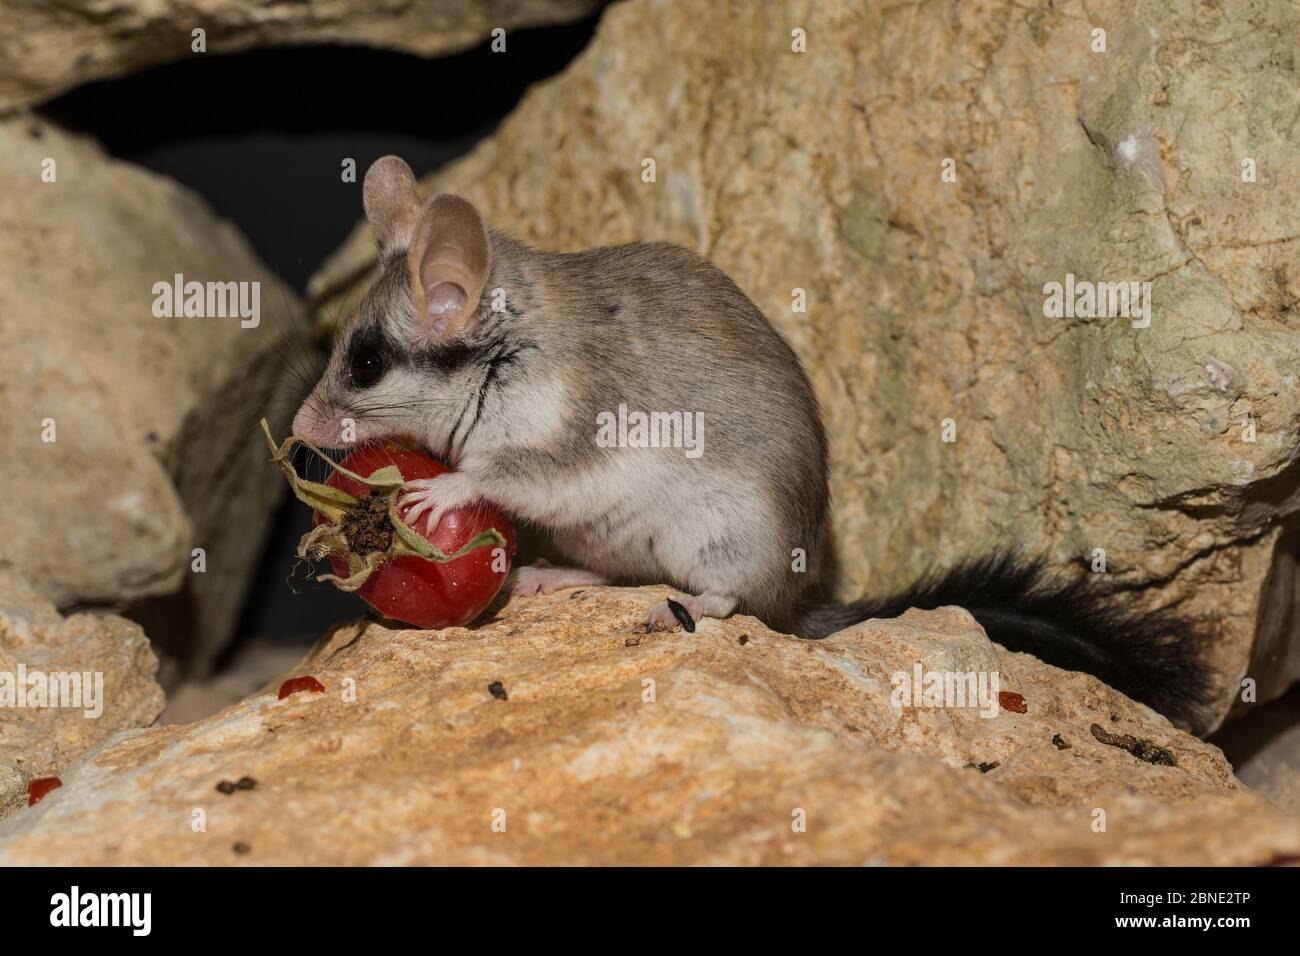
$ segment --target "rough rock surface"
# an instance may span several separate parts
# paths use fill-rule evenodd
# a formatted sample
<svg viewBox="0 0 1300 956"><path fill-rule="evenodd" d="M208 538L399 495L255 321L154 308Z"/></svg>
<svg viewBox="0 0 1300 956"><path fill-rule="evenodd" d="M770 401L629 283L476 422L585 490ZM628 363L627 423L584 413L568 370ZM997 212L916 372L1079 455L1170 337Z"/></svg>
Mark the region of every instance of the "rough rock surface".
<svg viewBox="0 0 1300 956"><path fill-rule="evenodd" d="M1178 604L1216 633L1215 661L1224 679L1208 726L1228 712L1243 673L1256 679L1264 701L1300 677L1300 617L1291 613L1300 580L1300 231L1300 75L1296 47L1300 10L1283 0L1247 0L1227 6L1182 0L1104 0L1027 6L1006 0L956 4L768 3L631 0L608 9L591 47L560 77L534 88L496 135L429 185L472 197L495 223L540 246L564 250L639 239L669 239L703 251L729 272L791 340L811 372L831 431L840 594L890 589L997 542L1016 543L1065 569L1106 551L1104 586L1137 603ZM1122 318L1045 318L1044 286L1072 275L1090 282L1152 282L1150 327ZM338 305L374 257L361 229L312 284L319 305ZM792 290L807 290L807 313L792 312ZM806 31L807 53L791 52L795 28ZM642 181L643 159L656 160L657 182ZM1095 27L1106 30L1106 52L1093 52ZM956 442L942 441L945 419L955 423Z"/></svg>
<svg viewBox="0 0 1300 956"><path fill-rule="evenodd" d="M1263 864L1300 853L1300 822L1237 785L1221 753L1085 675L1064 673L991 644L965 611L949 608L867 623L820 642L801 642L744 617L701 622L695 635L637 633L648 601L661 599L661 589L580 589L511 603L476 630L390 630L376 623L339 627L293 673L315 675L325 692L255 696L197 723L121 733L63 772L64 788L0 823L0 864L337 864L502 863ZM1024 698L986 719L974 709L895 707L891 702L893 674L924 670L999 672L999 689ZM1159 747L1175 764L1153 764L1093 738L1093 725ZM252 788L220 791L247 776Z"/></svg>
<svg viewBox="0 0 1300 956"><path fill-rule="evenodd" d="M255 422L269 410L281 428L292 407L272 400L287 381L285 355L295 350L300 308L291 291L257 261L243 238L187 190L161 177L109 159L94 144L27 116L0 122L0 234L0 441L11 454L5 471L5 507L0 513L0 559L9 560L38 591L58 605L124 606L148 597L175 594L150 635L200 670L231 630L268 517L284 488L266 472L267 454ZM180 273L187 281L260 282L260 325L242 329L240 318L156 318L153 286ZM206 572L192 571L194 547L206 549ZM56 182L42 182L43 162L53 159ZM180 634L186 643L172 647L167 634Z"/></svg>
<svg viewBox="0 0 1300 956"><path fill-rule="evenodd" d="M249 3L244 0L117 0L64 0L57 4L34 3L29 0L0 0L0 110L44 100L83 82L118 75L192 55L192 29L205 29L207 56L270 45L344 43L386 47L426 55L454 52L484 39L496 27L512 29L578 19L598 6L597 0L495 0L490 5L474 0L409 0L377 4L370 0L297 0L291 3Z"/></svg>
<svg viewBox="0 0 1300 956"><path fill-rule="evenodd" d="M0 674L16 684L21 663L27 674L102 673L102 697L81 698L93 712L88 718L85 707L21 707L0 695L0 817L25 804L28 779L56 775L96 743L120 731L150 725L164 708L163 692L154 679L159 665L140 626L114 615L81 613L64 618L10 569L0 565ZM53 703L47 696L44 701L24 696L25 703Z"/></svg>

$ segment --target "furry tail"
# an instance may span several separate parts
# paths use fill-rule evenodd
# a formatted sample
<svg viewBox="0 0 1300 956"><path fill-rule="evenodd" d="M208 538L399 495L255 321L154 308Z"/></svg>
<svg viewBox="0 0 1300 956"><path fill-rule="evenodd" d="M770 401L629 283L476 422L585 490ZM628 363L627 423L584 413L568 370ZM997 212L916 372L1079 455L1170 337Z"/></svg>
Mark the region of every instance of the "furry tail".
<svg viewBox="0 0 1300 956"><path fill-rule="evenodd" d="M1138 614L1119 609L1109 597L1092 592L1085 576L1066 582L1047 575L1042 560L1026 560L1008 551L962 564L943 574L926 577L901 594L882 600L864 600L847 604L806 605L800 609L796 634L817 640L865 619L898 616L911 607L926 609L955 604L969 611L994 641L1011 650L1030 653L1055 666L1089 673L1134 699L1143 702L1181 726L1196 729L1210 701L1210 673L1201 656L1203 640L1188 621L1167 610Z"/></svg>

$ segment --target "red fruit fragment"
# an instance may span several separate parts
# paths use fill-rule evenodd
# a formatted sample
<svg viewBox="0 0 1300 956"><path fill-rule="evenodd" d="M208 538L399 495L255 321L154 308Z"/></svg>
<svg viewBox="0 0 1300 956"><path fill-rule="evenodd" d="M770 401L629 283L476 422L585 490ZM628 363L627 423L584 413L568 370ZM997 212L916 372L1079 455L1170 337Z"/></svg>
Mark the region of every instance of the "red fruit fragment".
<svg viewBox="0 0 1300 956"><path fill-rule="evenodd" d="M35 778L29 781L27 785L28 801L28 807L32 806L39 802L49 793L63 785L60 777L54 776L53 777Z"/></svg>
<svg viewBox="0 0 1300 956"><path fill-rule="evenodd" d="M300 676L285 680L281 685L278 692L278 699L282 700L294 693L305 691L316 693L322 693L325 689L324 685L313 676Z"/></svg>
<svg viewBox="0 0 1300 956"><path fill-rule="evenodd" d="M998 695L999 702L1001 709L1007 710L1015 713L1022 714L1027 712L1027 706L1024 697L1017 693L1005 691L1001 691Z"/></svg>

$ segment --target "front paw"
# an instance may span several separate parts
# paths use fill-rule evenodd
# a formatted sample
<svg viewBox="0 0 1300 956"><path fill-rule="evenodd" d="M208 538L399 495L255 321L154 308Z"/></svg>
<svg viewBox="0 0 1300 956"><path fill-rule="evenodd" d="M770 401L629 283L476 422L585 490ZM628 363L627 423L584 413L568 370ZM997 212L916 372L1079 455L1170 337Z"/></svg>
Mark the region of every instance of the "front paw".
<svg viewBox="0 0 1300 956"><path fill-rule="evenodd" d="M449 472L430 479L418 479L407 482L399 492L398 511L407 524L417 528L421 516L425 516L426 533L432 534L444 514L469 503L476 497L470 481L466 475L460 472Z"/></svg>

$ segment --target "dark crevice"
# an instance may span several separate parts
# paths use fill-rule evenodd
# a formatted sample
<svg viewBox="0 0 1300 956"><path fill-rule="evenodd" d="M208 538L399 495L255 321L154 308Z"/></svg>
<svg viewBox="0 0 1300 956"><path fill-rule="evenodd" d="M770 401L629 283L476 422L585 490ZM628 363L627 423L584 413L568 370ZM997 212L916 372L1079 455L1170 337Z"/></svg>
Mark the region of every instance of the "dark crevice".
<svg viewBox="0 0 1300 956"><path fill-rule="evenodd" d="M334 46L264 49L240 54L195 56L123 78L92 82L45 104L37 111L60 126L96 137L112 155L173 178L197 191L220 215L236 223L262 258L299 291L324 258L338 247L360 216L360 184L341 181L342 159L356 159L359 180L371 161L387 153L401 154L420 176L468 152L512 111L530 85L561 72L590 42L599 16L566 25L511 31L505 53L492 53L489 41L459 54L433 59L363 47Z"/></svg>

